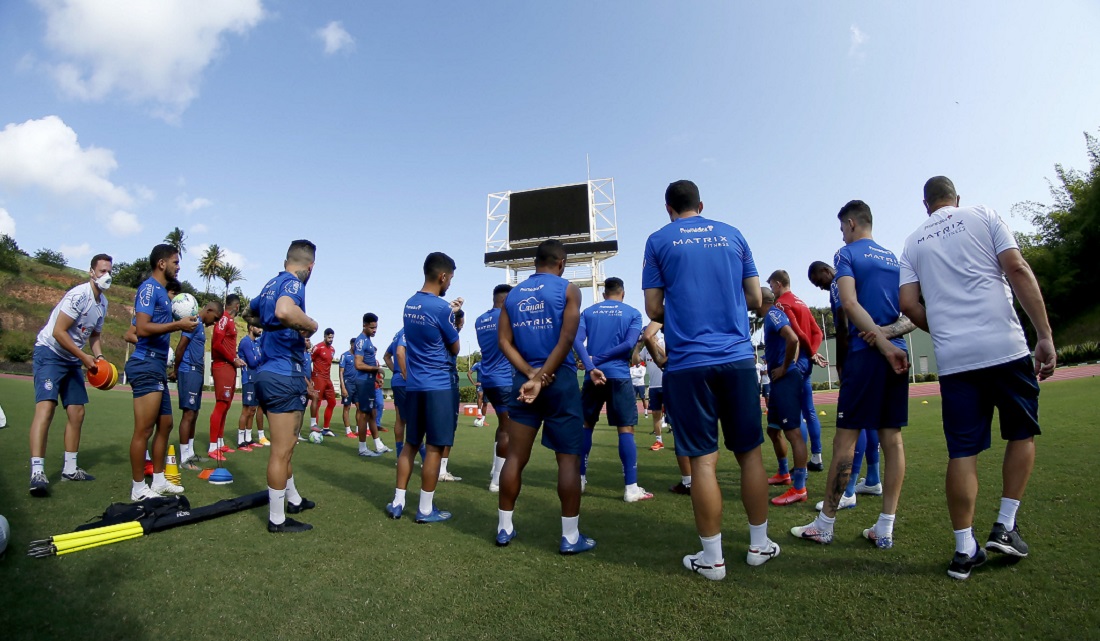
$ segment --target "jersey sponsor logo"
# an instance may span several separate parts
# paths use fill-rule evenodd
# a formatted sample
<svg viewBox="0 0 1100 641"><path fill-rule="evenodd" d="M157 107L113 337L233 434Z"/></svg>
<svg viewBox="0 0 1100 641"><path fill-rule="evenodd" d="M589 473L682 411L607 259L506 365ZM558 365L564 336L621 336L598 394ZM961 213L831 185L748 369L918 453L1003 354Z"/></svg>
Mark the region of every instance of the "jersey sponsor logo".
<svg viewBox="0 0 1100 641"><path fill-rule="evenodd" d="M680 233L705 233L713 231L714 227L713 225L709 225L705 226L687 228L681 227L679 229Z"/></svg>
<svg viewBox="0 0 1100 641"><path fill-rule="evenodd" d="M704 237L679 239L672 242L672 246L693 245L699 245L710 248L725 247L729 246L728 237L721 235Z"/></svg>
<svg viewBox="0 0 1100 641"><path fill-rule="evenodd" d="M934 231L927 232L925 236L917 239L918 245L926 241L933 240L940 240L966 231L964 222L961 218L959 221L948 223L937 223L934 225L925 225L926 232L931 227L935 227Z"/></svg>
<svg viewBox="0 0 1100 641"><path fill-rule="evenodd" d="M545 301L542 301L533 296L520 301L518 305L518 311L528 313L545 311Z"/></svg>
<svg viewBox="0 0 1100 641"><path fill-rule="evenodd" d="M535 292L539 291L545 287L544 283L533 287L528 286L526 287L522 286L518 287L519 290L525 292Z"/></svg>
<svg viewBox="0 0 1100 641"><path fill-rule="evenodd" d="M139 301L142 306L146 306L151 305L154 288L152 284L145 284L138 293Z"/></svg>
<svg viewBox="0 0 1100 641"><path fill-rule="evenodd" d="M549 318L543 318L541 319L533 319L522 321L518 321L511 324L515 328L525 328L548 329L553 327L553 320Z"/></svg>
<svg viewBox="0 0 1100 641"><path fill-rule="evenodd" d="M863 254L863 258L884 262L889 265L897 266L898 262L893 253L888 251L884 254L879 254L867 252Z"/></svg>

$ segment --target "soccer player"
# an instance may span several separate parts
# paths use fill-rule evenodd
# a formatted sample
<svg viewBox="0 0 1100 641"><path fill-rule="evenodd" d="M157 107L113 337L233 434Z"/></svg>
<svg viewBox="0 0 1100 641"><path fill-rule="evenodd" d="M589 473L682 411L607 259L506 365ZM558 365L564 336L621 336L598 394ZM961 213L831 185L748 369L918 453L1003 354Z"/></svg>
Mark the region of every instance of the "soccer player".
<svg viewBox="0 0 1100 641"><path fill-rule="evenodd" d="M566 248L559 240L549 239L538 246L535 259L535 273L508 293L498 319L498 346L515 369L508 415L504 421L508 440L506 459L500 475L496 545L506 547L516 535L513 519L515 504L522 485L522 473L529 460L535 437L543 425L542 444L555 452L558 469L558 493L561 504L562 535L558 551L565 555L581 553L593 549L597 542L578 531L581 499L580 458L584 450L584 425L580 392L576 380L576 362L572 350L579 352L593 382L603 382L603 373L593 367L582 342L575 340L580 318L580 290L562 277L566 262Z"/></svg>
<svg viewBox="0 0 1100 641"><path fill-rule="evenodd" d="M774 440L780 431L791 445L795 465L788 474L793 486L770 502L777 507L807 501L806 480L807 448L801 432L801 401L803 384L802 373L796 366L799 348L799 339L792 329L787 315L775 305L775 297L769 288L761 288L761 306L755 311L762 320L765 349L765 360L772 383L768 402L767 423L770 437ZM787 464L785 457L781 464ZM787 472L781 467L780 472Z"/></svg>
<svg viewBox="0 0 1100 641"><path fill-rule="evenodd" d="M765 361L761 360L756 365L759 377L760 389L760 393L766 404L770 398L771 380L768 371L768 367Z"/></svg>
<svg viewBox="0 0 1100 641"><path fill-rule="evenodd" d="M255 385L252 380L253 374L261 362L261 356L259 343L262 332L262 327L249 322L247 335L238 343L237 355L245 364L241 369L242 395L242 409L239 419L239 430L245 430L245 441L251 441L254 447L261 447L270 446L270 442L266 437L263 420L264 414L259 410L258 401L255 394ZM254 419L257 426L257 439L252 441L252 431Z"/></svg>
<svg viewBox="0 0 1100 641"><path fill-rule="evenodd" d="M212 376L214 384L215 406L210 419L210 440L208 455L215 460L224 460L224 454L235 452L233 448L225 444L223 440L226 417L232 403L237 383L237 368L243 366L244 362L237 355L236 325L234 320L240 309L240 297L235 294L229 294L226 299L223 315L213 329L211 341ZM238 430L238 449L245 452L251 452L251 443L242 441L243 432Z"/></svg>
<svg viewBox="0 0 1100 641"><path fill-rule="evenodd" d="M500 349L498 328L500 316L507 296L512 289L512 285L503 284L493 287L493 307L478 317L475 322L475 329L482 358L480 362L484 397L492 405L498 421L494 442L493 461L489 491L495 493L500 490L500 474L504 464L508 449L508 438L505 426L508 415L509 399L511 395L514 370L511 364Z"/></svg>
<svg viewBox="0 0 1100 641"><path fill-rule="evenodd" d="M481 379L482 363L479 361L471 366L467 372L467 377L471 384L475 385L477 416L474 422L474 427L483 427L485 423L485 411L487 408L487 402L484 395Z"/></svg>
<svg viewBox="0 0 1100 641"><path fill-rule="evenodd" d="M261 325L261 362L252 379L260 408L267 413L271 431L271 443L267 472L269 503L268 531L272 533L290 533L310 530L313 526L287 517L285 513L296 514L315 507L315 503L303 497L296 488L291 461L307 402L305 338L317 331L319 325L305 312L305 289L315 264L316 246L308 240L295 240L289 247L282 272L267 282L259 296L251 300L248 321Z"/></svg>
<svg viewBox="0 0 1100 641"><path fill-rule="evenodd" d="M763 439L755 359L750 334L747 309L760 306L760 282L750 248L738 228L702 216L703 206L696 184L683 180L670 184L665 193L666 210L672 222L650 235L646 244L643 271L646 311L650 319L664 324L668 355L664 385L666 397L676 414L676 454L689 457L693 483L691 493L696 526L704 550L683 558L684 567L714 581L723 579L726 571L721 542L722 498L716 475L718 452L718 428L721 423L726 448L733 452L741 469L741 497L749 520L750 540L746 561L750 565L760 565L779 555L781 549L767 536L768 486L760 449Z"/></svg>
<svg viewBox="0 0 1100 641"><path fill-rule="evenodd" d="M649 418L649 409L646 396L646 368L643 363L635 359L630 366L630 375L636 401L640 401L642 404L645 418ZM643 348L640 334L637 348Z"/></svg>
<svg viewBox="0 0 1100 641"><path fill-rule="evenodd" d="M350 438L357 438L357 432L352 428L353 424L349 415L355 401L355 378L354 359L355 337L349 341L350 349L341 355L339 362L339 374L341 386L341 400L343 408L342 417L346 432L346 436Z"/></svg>
<svg viewBox="0 0 1100 641"><path fill-rule="evenodd" d="M391 388L393 395L395 408L394 433L397 456L399 459L405 444L405 404L407 393L407 344L405 338L405 331L403 327L395 334L383 357L384 364L392 371L391 382ZM421 454L423 459L427 451L422 448Z"/></svg>
<svg viewBox="0 0 1100 641"><path fill-rule="evenodd" d="M358 431L359 455L365 457L375 457L391 451L378 436L374 410L376 401L375 389L376 383L376 374L382 369L377 365L376 349L371 339L377 332L378 317L371 312L363 315L363 331L355 340L354 362L357 410L356 418ZM367 445L368 436L374 439L374 449L369 449Z"/></svg>
<svg viewBox="0 0 1100 641"><path fill-rule="evenodd" d="M858 199L843 205L838 215L845 245L836 254L836 279L842 306L849 321L849 347L838 402L836 428L823 508L811 524L792 528L791 535L823 544L832 542L834 524L841 497L851 475L855 446L861 429L877 430L885 459L885 476L883 486L883 508L875 525L863 531L863 536L881 549L892 548L895 518L905 473L905 460L901 429L908 423L908 360L905 341L900 338L886 339L881 328L899 319L898 291L899 265L894 253L873 241L873 218L869 206ZM870 343L862 334L873 338Z"/></svg>
<svg viewBox="0 0 1100 641"><path fill-rule="evenodd" d="M663 431L669 408L662 390L664 370L668 362L664 341L662 324L651 321L643 332L642 339L645 346L643 353L651 384L649 389L650 397L650 406L653 410L654 426L659 431ZM676 455L677 464L681 475L681 481L669 487L670 492L681 495L689 495L692 483L690 460L687 456ZM655 452L664 449L663 436L659 434L655 443L650 449Z"/></svg>
<svg viewBox="0 0 1100 641"><path fill-rule="evenodd" d="M177 382L178 407L182 411L179 426L180 452L181 467L193 471L201 470L200 461L194 453L194 438L197 415L200 408L205 374L205 328L211 326L221 318L224 310L223 302L213 299L205 305L199 313L199 322L193 331L181 334L175 350L177 356L169 379Z"/></svg>
<svg viewBox="0 0 1100 641"><path fill-rule="evenodd" d="M335 355L335 348L333 347L334 331L330 327L324 331L324 342L313 348L311 354L312 380L317 399L312 403L311 412L311 431L322 431L324 436L335 436L330 427L331 417L335 407L335 389L331 379L331 365ZM323 427L318 427L318 414L323 401L325 405Z"/></svg>
<svg viewBox="0 0 1100 641"><path fill-rule="evenodd" d="M137 344L125 367L126 378L133 392L134 431L129 450L132 475L131 501L138 501L160 495L181 494L185 488L168 481L164 476L165 457L170 433L173 427L171 402L167 389L168 352L170 348L170 334L175 331L192 332L198 325L198 317L191 317L174 321L169 297L165 285L169 278L175 278L179 270L179 251L171 245L159 244L152 249L149 259L153 274L138 287L135 300ZM148 442L156 427L152 451L153 479L151 487L145 484L145 455Z"/></svg>
<svg viewBox="0 0 1100 641"><path fill-rule="evenodd" d="M407 445L398 457L395 496L385 509L390 518L399 519L404 509L407 485L411 476L415 455L422 442L426 442L427 451L423 461L419 502L415 518L416 523L442 522L450 519L453 515L434 506L434 493L439 480L441 459L445 448L453 445L457 419L457 372L453 365L460 350L459 333L453 317L462 305L461 297L450 303L443 299L453 279L456 265L450 257L440 252L433 252L426 257L423 268L425 279L423 287L406 302L404 309L407 375L405 406L405 436Z"/></svg>
<svg viewBox="0 0 1100 641"><path fill-rule="evenodd" d="M456 482L460 482L463 478L450 473L448 469L449 458L451 451L451 446L449 445L443 448L440 464L439 477L439 481ZM455 427L457 430L460 397L458 393L459 383L459 378L457 370L457 354L452 355L452 375L455 392L454 407L455 407L454 416ZM465 312L460 308L455 310L454 315L454 325L456 330L460 333L464 327L465 321Z"/></svg>
<svg viewBox="0 0 1100 641"><path fill-rule="evenodd" d="M385 376L381 368L375 377L375 405L374 409L375 423L379 432L385 432L390 431L383 425L382 420L384 412L384 388Z"/></svg>
<svg viewBox="0 0 1100 641"><path fill-rule="evenodd" d="M629 503L653 498L652 494L637 485L637 449L633 431L639 419L629 371L629 358L641 334L641 312L624 303L625 291L623 280L611 276L604 282L604 300L587 308L582 312L578 327L577 340L586 344L586 350L591 356L593 365L604 374L606 381L598 385L591 379L587 370L582 390L582 402L585 424L585 448L581 461L581 483L583 492L586 485L587 460L591 450L594 428L606 403L609 424L618 430L618 450L623 469L625 490L624 501Z"/></svg>
<svg viewBox="0 0 1100 641"><path fill-rule="evenodd" d="M977 455L990 447L993 409L999 410L1001 438L1007 440L1002 469L1002 496L998 514L984 548L1020 558L1028 556L1029 549L1018 528L1016 515L1035 462L1035 436L1040 434L1038 415L1039 380L1049 378L1056 365L1056 353L1041 291L1008 226L994 210L981 205L962 208L954 184L944 176L929 178L924 187L924 204L929 217L907 238L901 260L901 306L917 326L931 333L940 375L943 423L949 457L946 476L947 503L957 547L947 573L953 578L964 579L987 558L973 536L973 520L978 490ZM1038 334L1033 361L1013 303L1014 293Z"/></svg>
<svg viewBox="0 0 1100 641"><path fill-rule="evenodd" d="M35 390L35 410L29 436L31 458L30 495L40 497L48 496L48 480L44 470L48 431L60 397L67 416L64 437L65 452L62 479L70 481L90 481L95 479L76 465L81 432L88 398L81 366L96 373L100 365L106 366L106 361L99 362L102 357L101 335L108 304L105 294L112 282L111 271L113 259L105 254L98 254L91 259L87 282L68 291L54 308L46 324L38 334L33 354L33 367ZM86 344L90 348L91 354L82 350Z"/></svg>

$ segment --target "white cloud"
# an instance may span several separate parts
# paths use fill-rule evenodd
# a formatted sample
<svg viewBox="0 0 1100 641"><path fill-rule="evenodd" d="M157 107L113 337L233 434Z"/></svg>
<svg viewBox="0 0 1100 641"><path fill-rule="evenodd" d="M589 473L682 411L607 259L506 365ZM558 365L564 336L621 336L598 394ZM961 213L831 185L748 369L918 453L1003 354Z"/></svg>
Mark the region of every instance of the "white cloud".
<svg viewBox="0 0 1100 641"><path fill-rule="evenodd" d="M224 246L220 246L223 253L223 261L233 265L243 270L254 265L242 254L229 249ZM203 243L188 250L188 255L193 257L197 262L210 247L210 243Z"/></svg>
<svg viewBox="0 0 1100 641"><path fill-rule="evenodd" d="M326 55L332 55L341 52L349 53L355 50L355 42L353 38L343 27L340 21L332 21L322 28L317 30L316 35L324 42L324 51Z"/></svg>
<svg viewBox="0 0 1100 641"><path fill-rule="evenodd" d="M207 225L201 223L197 223L191 227L189 231L193 234L198 234L205 233L209 231Z"/></svg>
<svg viewBox="0 0 1100 641"><path fill-rule="evenodd" d="M223 49L227 33L245 34L265 18L261 0L115 0L36 0L46 15L45 41L56 55L56 62L48 65L55 80L64 92L80 100L99 101L115 93L135 103L154 103L158 114L170 121L175 120L198 95L202 73Z"/></svg>
<svg viewBox="0 0 1100 641"><path fill-rule="evenodd" d="M67 260L80 259L88 257L92 255L92 250L90 244L86 242L76 246L72 245L62 244L58 250L64 255Z"/></svg>
<svg viewBox="0 0 1100 641"><path fill-rule="evenodd" d="M10 123L0 132L0 185L15 188L34 187L62 196L89 197L111 206L129 206L134 200L127 190L111 182L109 176L118 166L111 150L90 146L81 148L76 133L58 117L53 115L37 120L29 120L20 124Z"/></svg>
<svg viewBox="0 0 1100 641"><path fill-rule="evenodd" d="M853 24L850 27L850 43L849 56L856 57L862 56L861 46L867 41L868 37L857 25Z"/></svg>
<svg viewBox="0 0 1100 641"><path fill-rule="evenodd" d="M211 206L213 203L209 199L198 197L192 199L188 199L187 195L185 194L176 197L176 202L177 208L186 213L189 214L199 209Z"/></svg>
<svg viewBox="0 0 1100 641"><path fill-rule="evenodd" d="M143 225L139 221L135 214L122 210L117 210L113 212L98 216L110 233L116 236L130 236L138 233L143 229Z"/></svg>
<svg viewBox="0 0 1100 641"><path fill-rule="evenodd" d="M16 230L16 223L14 219L6 209L0 207L0 234L6 235L12 238L15 238Z"/></svg>
<svg viewBox="0 0 1100 641"><path fill-rule="evenodd" d="M156 192L147 186L141 185L136 185L132 188L139 200L146 201L153 201L156 197Z"/></svg>

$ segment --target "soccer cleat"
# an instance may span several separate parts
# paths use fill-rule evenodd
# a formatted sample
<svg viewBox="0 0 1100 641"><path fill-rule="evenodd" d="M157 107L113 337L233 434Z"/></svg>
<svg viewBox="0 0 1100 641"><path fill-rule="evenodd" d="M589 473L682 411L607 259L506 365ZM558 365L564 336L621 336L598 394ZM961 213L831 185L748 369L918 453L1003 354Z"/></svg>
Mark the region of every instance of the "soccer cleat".
<svg viewBox="0 0 1100 641"><path fill-rule="evenodd" d="M321 432L323 428L318 425L314 424L310 426L311 433L312 432Z"/></svg>
<svg viewBox="0 0 1100 641"><path fill-rule="evenodd" d="M326 429L322 430L322 435L325 437L334 437L337 435L331 429L325 428Z"/></svg>
<svg viewBox="0 0 1100 641"><path fill-rule="evenodd" d="M301 503L295 504L288 501L286 512L292 514L297 514L316 507L316 503L303 497Z"/></svg>
<svg viewBox="0 0 1100 641"><path fill-rule="evenodd" d="M596 547L596 542L593 538L586 537L583 533L579 533L579 537L576 543L570 544L564 536L561 539L559 550L560 554L565 555L571 555L586 552Z"/></svg>
<svg viewBox="0 0 1100 641"><path fill-rule="evenodd" d="M132 489L131 494L131 501L135 502L157 497L158 499L159 495L152 491L148 485L143 484L141 489Z"/></svg>
<svg viewBox="0 0 1100 641"><path fill-rule="evenodd" d="M863 530L862 535L866 539L874 543L877 548L882 549L890 549L893 545L893 541L892 536L883 537L878 535L874 527Z"/></svg>
<svg viewBox="0 0 1100 641"><path fill-rule="evenodd" d="M454 482L458 482L462 480L462 477L458 477L454 475L448 471L440 474L438 479L439 481Z"/></svg>
<svg viewBox="0 0 1100 641"><path fill-rule="evenodd" d="M271 444L270 440L265 437L261 437L258 442L261 445L265 447L269 447Z"/></svg>
<svg viewBox="0 0 1100 641"><path fill-rule="evenodd" d="M388 447L384 445L376 449L376 452L380 455L393 451L392 448Z"/></svg>
<svg viewBox="0 0 1100 641"><path fill-rule="evenodd" d="M401 518L403 511L404 505L399 506L392 503L388 503L384 508L387 515L392 519L396 520Z"/></svg>
<svg viewBox="0 0 1100 641"><path fill-rule="evenodd" d="M309 440L305 437L300 434L297 437L297 441L302 442L306 442Z"/></svg>
<svg viewBox="0 0 1100 641"><path fill-rule="evenodd" d="M824 467L823 463L816 463L812 461L807 461L807 470L811 472L820 472L824 471Z"/></svg>
<svg viewBox="0 0 1100 641"><path fill-rule="evenodd" d="M682 481L678 483L669 487L669 491L675 494L684 495L691 495L691 488L689 485L685 485Z"/></svg>
<svg viewBox="0 0 1100 641"><path fill-rule="evenodd" d="M197 452L194 452L192 458L201 463L208 462L206 461L212 460L206 456L204 456Z"/></svg>
<svg viewBox="0 0 1100 641"><path fill-rule="evenodd" d="M166 480L163 484L154 485L150 488L153 493L161 496L178 495L184 492L183 486L178 485Z"/></svg>
<svg viewBox="0 0 1100 641"><path fill-rule="evenodd" d="M261 443L262 442L257 441L249 441L248 443L251 448L254 449L261 448L265 446Z"/></svg>
<svg viewBox="0 0 1100 641"><path fill-rule="evenodd" d="M489 492L494 493L499 493L501 487L497 484L491 483L489 485Z"/></svg>
<svg viewBox="0 0 1100 641"><path fill-rule="evenodd" d="M233 453L237 451L227 445L224 445L219 448L220 452L224 454Z"/></svg>
<svg viewBox="0 0 1100 641"><path fill-rule="evenodd" d="M144 476L150 477L154 474L153 466L151 461L147 461L144 466L143 472Z"/></svg>
<svg viewBox="0 0 1100 641"><path fill-rule="evenodd" d="M747 552L746 563L751 566L757 566L762 565L775 557L779 556L781 550L779 545L769 539L767 548L756 548L750 547Z"/></svg>
<svg viewBox="0 0 1100 641"><path fill-rule="evenodd" d="M82 469L78 467L74 473L70 474L62 474L62 481L94 481L95 477L87 473Z"/></svg>
<svg viewBox="0 0 1100 641"><path fill-rule="evenodd" d="M202 469L198 462L197 458L192 457L182 463L182 468L189 471L199 471Z"/></svg>
<svg viewBox="0 0 1100 641"><path fill-rule="evenodd" d="M655 496L651 493L647 492L644 488L639 487L634 491L627 490L624 494L624 502L631 503L651 499Z"/></svg>
<svg viewBox="0 0 1100 641"><path fill-rule="evenodd" d="M237 450L243 452L251 452L252 450L251 444L247 443L242 444L238 444Z"/></svg>
<svg viewBox="0 0 1100 641"><path fill-rule="evenodd" d="M209 459L217 461L225 461L226 459L224 455L220 451L216 450L209 453Z"/></svg>
<svg viewBox="0 0 1100 641"><path fill-rule="evenodd" d="M817 528L812 521L811 523L805 526L801 526L795 527L790 530L791 534L797 538L813 541L824 545L831 543L833 537L833 533L824 531Z"/></svg>
<svg viewBox="0 0 1100 641"><path fill-rule="evenodd" d="M497 532L495 542L498 547L506 547L516 536L516 531L514 528L511 534L502 529Z"/></svg>
<svg viewBox="0 0 1100 641"><path fill-rule="evenodd" d="M659 441L655 441L650 448L651 451L659 451L665 448L663 442Z"/></svg>
<svg viewBox="0 0 1100 641"><path fill-rule="evenodd" d="M29 491L32 496L39 497L46 497L49 493L49 482L46 476L43 472L38 472L31 475Z"/></svg>
<svg viewBox="0 0 1100 641"><path fill-rule="evenodd" d="M860 478L857 483L854 490L856 494L871 495L879 496L882 495L883 491L881 482L874 485L869 485L865 484L866 478Z"/></svg>
<svg viewBox="0 0 1100 641"><path fill-rule="evenodd" d="M807 501L808 494L805 488L800 490L792 487L788 489L781 495L771 499L771 503L776 506L784 506Z"/></svg>
<svg viewBox="0 0 1100 641"><path fill-rule="evenodd" d="M723 580L726 575L726 569L724 561L713 565L708 565L702 562L703 556L703 552L701 551L695 554L683 557L683 564L686 569L701 575L706 578L714 581Z"/></svg>
<svg viewBox="0 0 1100 641"><path fill-rule="evenodd" d="M359 437L358 436L357 432L346 432L345 436L348 438L353 438L357 439Z"/></svg>
<svg viewBox="0 0 1100 641"><path fill-rule="evenodd" d="M994 525L985 546L987 550L995 551L1021 558L1026 558L1028 555L1028 545L1023 540L1019 532L1018 524L1014 524L1013 530L1007 530L1002 523L997 522Z"/></svg>
<svg viewBox="0 0 1100 641"><path fill-rule="evenodd" d="M972 570L984 564L987 558L986 552L979 546L973 556L968 556L960 552L956 552L947 571L949 577L959 580L964 580L968 579Z"/></svg>
<svg viewBox="0 0 1100 641"><path fill-rule="evenodd" d="M358 452L359 456L364 457L377 457L381 456L381 454L372 450L368 449Z"/></svg>
<svg viewBox="0 0 1100 641"><path fill-rule="evenodd" d="M426 514L420 513L418 509L415 519L415 523L431 523L447 521L453 517L452 513L440 510L433 505L431 513Z"/></svg>
<svg viewBox="0 0 1100 641"><path fill-rule="evenodd" d="M776 474L768 478L767 481L769 485L791 485L792 481L791 477L789 473L781 474L777 472Z"/></svg>
<svg viewBox="0 0 1100 641"><path fill-rule="evenodd" d="M269 521L267 528L270 533L295 533L307 531L312 529L312 525L296 521L287 517L284 522L280 524L276 524Z"/></svg>
<svg viewBox="0 0 1100 641"><path fill-rule="evenodd" d="M390 430L382 425L378 425L377 428L379 432L389 432Z"/></svg>
<svg viewBox="0 0 1100 641"><path fill-rule="evenodd" d="M857 503L857 499L855 495L849 496L843 494L838 505L838 510L845 509L850 509L856 507ZM819 512L824 509L824 501L820 501L815 505L815 510Z"/></svg>

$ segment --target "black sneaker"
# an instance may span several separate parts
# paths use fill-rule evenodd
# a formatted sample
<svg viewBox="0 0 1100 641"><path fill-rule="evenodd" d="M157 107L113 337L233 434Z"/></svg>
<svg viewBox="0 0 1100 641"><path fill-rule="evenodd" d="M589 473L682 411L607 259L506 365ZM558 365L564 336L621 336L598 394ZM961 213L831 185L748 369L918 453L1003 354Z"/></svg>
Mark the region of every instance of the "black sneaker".
<svg viewBox="0 0 1100 641"><path fill-rule="evenodd" d="M49 493L49 482L44 473L42 472L38 472L31 475L29 491L32 496L37 497L47 497Z"/></svg>
<svg viewBox="0 0 1100 641"><path fill-rule="evenodd" d="M297 514L307 510L312 509L316 506L315 502L302 497L302 502L296 505L288 501L286 511L291 514Z"/></svg>
<svg viewBox="0 0 1100 641"><path fill-rule="evenodd" d="M985 549L998 552L1025 559L1028 555L1028 545L1023 540L1019 532L1018 524L1014 524L1013 530L1006 530L1003 524L997 522L994 525L986 543Z"/></svg>
<svg viewBox="0 0 1100 641"><path fill-rule="evenodd" d="M968 556L962 553L956 552L948 569L947 574L954 579L963 580L968 579L972 569L980 566L985 563L987 556L985 552L982 548L978 547L973 556Z"/></svg>
<svg viewBox="0 0 1100 641"><path fill-rule="evenodd" d="M682 482L678 483L669 487L669 491L675 494L686 495L691 495L691 487L686 485Z"/></svg>
<svg viewBox="0 0 1100 641"><path fill-rule="evenodd" d="M94 481L95 477L86 473L82 468L77 468L75 472L71 474L62 474L62 481Z"/></svg>
<svg viewBox="0 0 1100 641"><path fill-rule="evenodd" d="M269 521L267 528L270 533L295 533L307 531L312 529L312 525L299 522L287 517L282 524L275 524Z"/></svg>
<svg viewBox="0 0 1100 641"><path fill-rule="evenodd" d="M807 467L808 471L813 472L820 472L824 471L824 467L823 463L816 463L812 461L807 461Z"/></svg>

